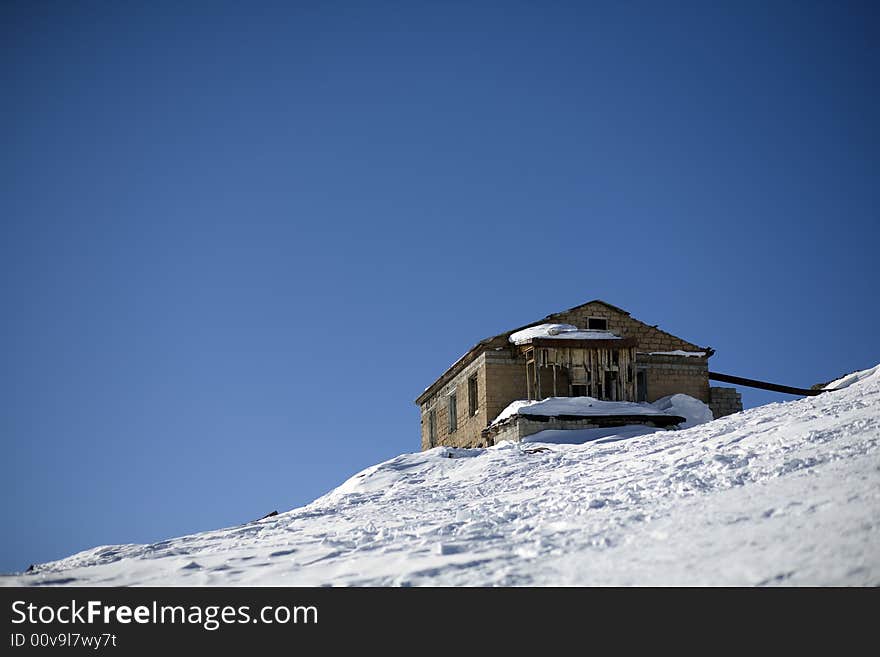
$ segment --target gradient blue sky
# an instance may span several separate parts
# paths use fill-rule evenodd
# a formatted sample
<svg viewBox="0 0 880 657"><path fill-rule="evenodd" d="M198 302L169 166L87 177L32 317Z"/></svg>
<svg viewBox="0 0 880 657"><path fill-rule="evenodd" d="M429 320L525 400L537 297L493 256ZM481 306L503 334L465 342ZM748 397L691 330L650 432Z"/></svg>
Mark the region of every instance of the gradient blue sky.
<svg viewBox="0 0 880 657"><path fill-rule="evenodd" d="M364 467L420 446L416 395L477 340L597 297L625 308L638 318L715 350L714 370L804 386L879 362L877 292L880 36L876 3L778 2L439 3L3 2L0 6L0 190L2 293L0 415L3 466L0 571L12 571L100 544L150 541L238 523L307 503ZM746 406L791 398L744 390Z"/></svg>

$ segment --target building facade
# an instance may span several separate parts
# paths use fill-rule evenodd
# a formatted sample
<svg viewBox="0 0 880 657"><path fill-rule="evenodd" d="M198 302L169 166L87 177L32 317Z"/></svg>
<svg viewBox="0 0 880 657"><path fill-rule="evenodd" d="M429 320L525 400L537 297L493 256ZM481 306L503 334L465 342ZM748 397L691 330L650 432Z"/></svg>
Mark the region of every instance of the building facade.
<svg viewBox="0 0 880 657"><path fill-rule="evenodd" d="M711 348L699 346L635 319L626 311L600 300L594 300L562 312L552 314L540 321L482 340L451 366L415 400L421 411L421 447L426 450L439 445L462 447L488 446L484 431L507 405L517 400L586 396L612 401L651 402L671 394L684 393L707 403L717 418L743 409L736 389L709 387L708 361L714 352Z"/></svg>

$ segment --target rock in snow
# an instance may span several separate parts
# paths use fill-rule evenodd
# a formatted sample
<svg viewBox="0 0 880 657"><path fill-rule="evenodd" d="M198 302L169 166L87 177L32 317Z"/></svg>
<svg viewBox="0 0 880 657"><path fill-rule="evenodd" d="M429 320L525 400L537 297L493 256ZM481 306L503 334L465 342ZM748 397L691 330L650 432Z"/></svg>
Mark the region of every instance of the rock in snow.
<svg viewBox="0 0 880 657"><path fill-rule="evenodd" d="M880 574L880 367L845 377L833 392L784 403L770 404L680 431L662 431L626 438L619 435L580 445L549 444L545 450L507 443L487 449L439 448L400 456L367 469L309 505L258 522L145 545L103 546L33 568L33 572L0 578L5 585L313 585L879 585Z"/></svg>

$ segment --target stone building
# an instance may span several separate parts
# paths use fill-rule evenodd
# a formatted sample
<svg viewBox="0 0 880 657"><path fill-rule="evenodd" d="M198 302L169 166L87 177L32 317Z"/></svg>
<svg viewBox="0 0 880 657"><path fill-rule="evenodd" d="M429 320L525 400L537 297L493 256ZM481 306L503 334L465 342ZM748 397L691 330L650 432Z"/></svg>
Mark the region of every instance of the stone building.
<svg viewBox="0 0 880 657"><path fill-rule="evenodd" d="M742 410L741 399L736 389L709 387L708 361L714 352L711 348L699 346L635 319L626 311L600 300L594 300L564 311L552 314L542 320L480 341L450 367L415 400L421 411L421 448L426 449L439 445L462 447L484 446L493 442L485 430L510 403L517 400L538 400L550 397L589 397L608 401L651 402L674 393L684 393L707 403L716 418Z"/></svg>

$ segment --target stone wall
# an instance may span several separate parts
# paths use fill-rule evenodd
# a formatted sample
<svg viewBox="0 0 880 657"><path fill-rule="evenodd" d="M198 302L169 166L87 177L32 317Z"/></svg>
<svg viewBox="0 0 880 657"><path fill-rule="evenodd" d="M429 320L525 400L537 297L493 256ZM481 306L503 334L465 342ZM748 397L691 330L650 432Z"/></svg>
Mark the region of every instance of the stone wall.
<svg viewBox="0 0 880 657"><path fill-rule="evenodd" d="M486 354L481 354L449 382L421 404L421 450L440 445L459 447L469 447L480 446L480 431L488 425L487 415ZM468 379L475 374L477 378L477 409L474 415L469 414ZM457 427L453 432L449 431L449 398L454 394L457 401ZM434 444L430 445L429 432L429 414L432 409L435 413L436 423L436 434ZM497 413L490 418L494 419Z"/></svg>
<svg viewBox="0 0 880 657"><path fill-rule="evenodd" d="M719 387L711 387L709 405L715 419L735 413L739 412L743 410L741 395L735 388Z"/></svg>
<svg viewBox="0 0 880 657"><path fill-rule="evenodd" d="M487 352L486 356L487 402L487 422L480 430L491 422L513 401L527 398L526 373L524 359L515 359L511 357L510 350L505 350L494 352Z"/></svg>
<svg viewBox="0 0 880 657"><path fill-rule="evenodd" d="M554 322L571 324L583 328L589 327L587 321L589 317L602 318L607 320L608 330L622 337L632 337L638 339L639 351L671 351L675 350L694 351L701 351L701 348L655 327L647 325L622 312L617 311L601 303L593 302L574 310L551 315Z"/></svg>
<svg viewBox="0 0 880 657"><path fill-rule="evenodd" d="M647 401L652 402L666 396L678 393L686 394L696 398L707 404L710 400L710 391L708 375L708 363L706 358L674 356L652 356L645 354L637 353L637 369L645 371L647 382Z"/></svg>

